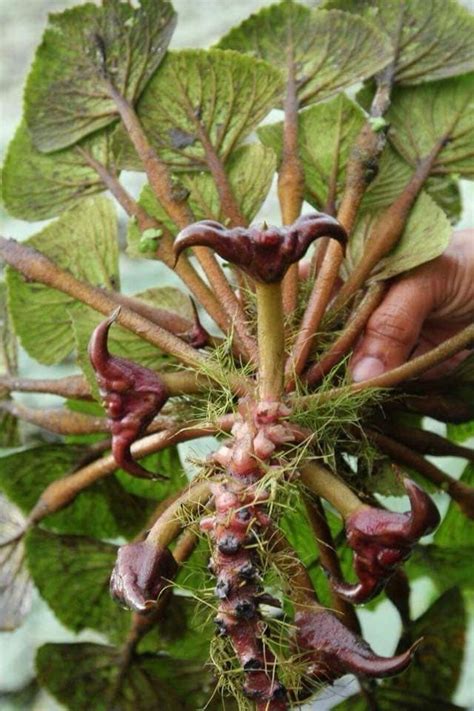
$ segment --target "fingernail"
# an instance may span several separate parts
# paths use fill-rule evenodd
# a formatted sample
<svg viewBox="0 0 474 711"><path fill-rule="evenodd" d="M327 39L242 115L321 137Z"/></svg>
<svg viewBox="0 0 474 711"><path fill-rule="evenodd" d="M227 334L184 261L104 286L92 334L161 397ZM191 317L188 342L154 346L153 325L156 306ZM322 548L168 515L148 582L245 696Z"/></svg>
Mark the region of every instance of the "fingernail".
<svg viewBox="0 0 474 711"><path fill-rule="evenodd" d="M370 356L365 356L358 361L352 370L352 378L353 382L359 382L367 380L382 374L386 369L382 361L377 358Z"/></svg>

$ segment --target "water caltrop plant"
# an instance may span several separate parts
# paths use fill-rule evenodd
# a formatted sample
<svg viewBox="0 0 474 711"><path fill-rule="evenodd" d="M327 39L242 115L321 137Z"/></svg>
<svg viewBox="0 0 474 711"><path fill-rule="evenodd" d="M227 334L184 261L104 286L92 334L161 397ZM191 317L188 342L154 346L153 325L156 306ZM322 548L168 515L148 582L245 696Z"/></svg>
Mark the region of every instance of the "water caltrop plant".
<svg viewBox="0 0 474 711"><path fill-rule="evenodd" d="M422 378L431 369L474 345L472 325L422 355L365 382L352 383L348 366L352 351L393 278L443 253L461 213L459 178L473 179L474 18L454 0L334 0L304 5L288 0L265 7L228 32L212 49L169 50L177 15L166 0L101 0L51 15L25 85L23 119L7 150L2 177L3 205L12 216L29 221L54 219L23 243L1 237L0 254L6 265L2 296L1 439L6 451L0 462L2 568L0 594L3 630L17 628L28 613L32 581L59 620L72 631L95 630L94 642L48 643L36 650L36 681L68 708L130 711L218 709L281 711L300 706L346 674L356 675L361 690L337 709L452 709L464 651L467 600L473 591L474 455L463 443L473 432L473 356L439 379ZM120 293L119 246L114 198L127 216L126 237L138 288L145 260L156 260L172 271L182 287L157 285L132 295ZM401 619L401 639L392 656L380 656L362 635L356 606L386 599L394 605ZM32 358L46 366L77 358L77 374L41 379L22 378L17 366L17 340ZM213 435L216 449L186 476L177 445ZM432 579L432 605L415 619L409 606L412 582L421 577ZM459 481L432 462L427 455L460 457L468 463ZM31 408L18 393L50 393L65 399L60 407ZM276 226L265 212L274 176L282 220ZM426 415L448 426L446 438L426 429ZM143 174L141 194L131 193L127 170Z"/></svg>

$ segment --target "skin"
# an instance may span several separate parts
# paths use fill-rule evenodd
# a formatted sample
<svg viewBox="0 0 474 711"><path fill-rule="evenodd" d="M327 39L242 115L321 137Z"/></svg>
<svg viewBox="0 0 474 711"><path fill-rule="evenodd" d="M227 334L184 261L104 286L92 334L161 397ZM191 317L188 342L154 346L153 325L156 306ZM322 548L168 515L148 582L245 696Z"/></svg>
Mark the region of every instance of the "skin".
<svg viewBox="0 0 474 711"><path fill-rule="evenodd" d="M374 377L432 349L471 323L474 318L474 228L455 232L447 249L440 257L424 264L393 282L384 299L369 320L362 338L357 346L352 359L351 368L353 381L358 382ZM427 373L426 377L439 377L447 373L466 356L465 352Z"/></svg>

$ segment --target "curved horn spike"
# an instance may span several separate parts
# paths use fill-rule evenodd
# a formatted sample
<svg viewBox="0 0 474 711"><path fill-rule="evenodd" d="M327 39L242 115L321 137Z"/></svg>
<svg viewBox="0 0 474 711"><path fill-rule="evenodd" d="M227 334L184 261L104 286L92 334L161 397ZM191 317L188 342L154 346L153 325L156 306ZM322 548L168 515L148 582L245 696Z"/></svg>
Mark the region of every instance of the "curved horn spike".
<svg viewBox="0 0 474 711"><path fill-rule="evenodd" d="M332 588L337 595L351 604L362 604L370 600L377 595L381 587L380 582L374 578L372 581L366 581L353 584L346 583L329 575L329 580Z"/></svg>
<svg viewBox="0 0 474 711"><path fill-rule="evenodd" d="M358 675L362 675L367 677L380 678L392 676L404 671L409 665L416 650L422 641L422 638L418 640L406 651L398 655L391 657L382 657L374 653L369 645L361 644L362 640L355 639L359 643L352 648L341 648L338 652L339 659L345 667L347 671Z"/></svg>
<svg viewBox="0 0 474 711"><path fill-rule="evenodd" d="M154 473L147 470L135 461L131 453L130 443L126 441L119 435L112 437L112 454L118 466L134 476L144 479L168 479L163 475Z"/></svg>
<svg viewBox="0 0 474 711"><path fill-rule="evenodd" d="M313 213L300 217L294 224L291 229L292 232L296 232L305 245L305 252L311 242L321 237L328 237L339 242L344 252L345 250L348 238L347 233L343 226L333 217L322 213Z"/></svg>
<svg viewBox="0 0 474 711"><path fill-rule="evenodd" d="M404 481L404 487L410 500L411 507L411 511L409 515L408 524L405 528L405 534L407 538L413 542L430 533L439 525L441 519L437 508L430 497L416 483L407 478Z"/></svg>
<svg viewBox="0 0 474 711"><path fill-rule="evenodd" d="M116 320L121 310L120 306L114 310L110 316L99 324L93 332L88 345L88 352L91 363L95 371L105 377L104 370L110 361L111 355L108 349L108 334L111 326Z"/></svg>
<svg viewBox="0 0 474 711"><path fill-rule="evenodd" d="M205 328L202 325L200 320L198 310L195 301L190 297L191 304L194 316L194 323L187 333L187 338L190 345L197 349L205 347L209 342L209 335Z"/></svg>
<svg viewBox="0 0 474 711"><path fill-rule="evenodd" d="M211 220L205 220L188 226L179 232L175 240L173 246L175 257L175 266L180 255L185 248L196 246L206 246L215 249L217 241L221 240L222 236L226 231L225 227L219 223Z"/></svg>

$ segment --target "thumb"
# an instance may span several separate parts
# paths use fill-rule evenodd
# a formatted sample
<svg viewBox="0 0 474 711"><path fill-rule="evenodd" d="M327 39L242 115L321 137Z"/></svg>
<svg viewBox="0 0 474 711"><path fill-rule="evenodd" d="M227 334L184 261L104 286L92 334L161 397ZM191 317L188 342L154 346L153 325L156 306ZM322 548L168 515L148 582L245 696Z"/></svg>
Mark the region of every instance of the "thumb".
<svg viewBox="0 0 474 711"><path fill-rule="evenodd" d="M372 315L367 324L364 335L357 347L352 358L351 368L353 382L359 382L379 375L406 362L417 343L423 323L433 307L434 298L432 289L425 279L413 274L393 284L382 302Z"/></svg>

